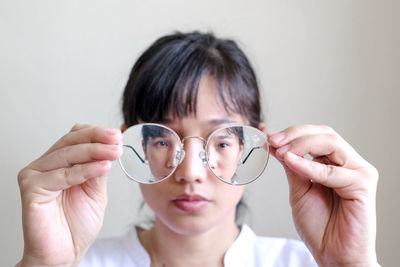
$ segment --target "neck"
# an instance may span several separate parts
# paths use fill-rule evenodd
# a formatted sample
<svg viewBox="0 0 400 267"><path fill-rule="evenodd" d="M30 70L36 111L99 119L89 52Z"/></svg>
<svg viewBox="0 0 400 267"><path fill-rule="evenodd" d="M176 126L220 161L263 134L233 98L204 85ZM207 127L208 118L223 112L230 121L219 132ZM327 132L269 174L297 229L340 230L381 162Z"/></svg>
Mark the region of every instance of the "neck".
<svg viewBox="0 0 400 267"><path fill-rule="evenodd" d="M225 253L235 240L239 233L239 230L233 220L229 223L221 223L204 232L193 234L182 234L172 230L165 225L160 220L156 219L156 223L152 229L143 232L139 234L140 241L149 254L152 262L151 266L219 266L223 266L223 262Z"/></svg>

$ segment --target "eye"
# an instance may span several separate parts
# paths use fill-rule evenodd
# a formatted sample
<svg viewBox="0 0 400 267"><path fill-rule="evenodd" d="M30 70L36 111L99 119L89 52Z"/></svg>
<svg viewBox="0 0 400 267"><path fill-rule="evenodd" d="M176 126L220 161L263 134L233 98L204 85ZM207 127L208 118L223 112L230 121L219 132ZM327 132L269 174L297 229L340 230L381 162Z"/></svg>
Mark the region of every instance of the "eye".
<svg viewBox="0 0 400 267"><path fill-rule="evenodd" d="M163 141L158 141L156 144L156 145L161 146L168 146L167 142Z"/></svg>
<svg viewBox="0 0 400 267"><path fill-rule="evenodd" d="M227 143L219 143L218 146L220 148L225 148L229 146Z"/></svg>
<svg viewBox="0 0 400 267"><path fill-rule="evenodd" d="M152 146L157 147L168 147L169 145L169 144L168 140L158 138L154 140L153 139Z"/></svg>

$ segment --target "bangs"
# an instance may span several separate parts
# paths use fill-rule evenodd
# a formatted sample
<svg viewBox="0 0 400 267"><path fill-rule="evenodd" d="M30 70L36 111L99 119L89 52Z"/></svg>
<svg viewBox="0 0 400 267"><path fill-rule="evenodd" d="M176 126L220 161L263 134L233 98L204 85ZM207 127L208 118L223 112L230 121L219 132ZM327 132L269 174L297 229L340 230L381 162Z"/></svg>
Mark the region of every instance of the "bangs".
<svg viewBox="0 0 400 267"><path fill-rule="evenodd" d="M248 60L244 56L238 56L233 53L231 46L238 49L235 43L228 40L224 43L225 47L221 47L221 43L207 35L201 42L189 39L184 41L178 38L171 40L159 40L140 57L133 69L126 88L130 87L134 90L125 90L123 107L125 123L128 126L142 122L162 123L171 118L181 118L196 113L197 98L201 79L205 76L209 75L215 78L216 85L221 102L228 113L237 113L247 118L252 126L257 126L260 120L259 112L254 112L254 103L259 106L257 82L251 68L249 73Z"/></svg>

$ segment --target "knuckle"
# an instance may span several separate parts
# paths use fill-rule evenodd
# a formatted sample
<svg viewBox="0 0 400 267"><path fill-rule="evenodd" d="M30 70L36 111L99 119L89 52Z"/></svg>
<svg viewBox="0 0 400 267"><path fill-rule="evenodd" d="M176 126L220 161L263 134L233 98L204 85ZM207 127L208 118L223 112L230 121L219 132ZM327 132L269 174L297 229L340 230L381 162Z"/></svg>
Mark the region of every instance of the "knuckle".
<svg viewBox="0 0 400 267"><path fill-rule="evenodd" d="M78 123L74 124L70 131L71 132L79 130L82 126L82 124L81 123Z"/></svg>
<svg viewBox="0 0 400 267"><path fill-rule="evenodd" d="M71 151L71 147L70 146L67 146L63 147L53 152L58 156L56 157L60 157L62 158Z"/></svg>
<svg viewBox="0 0 400 267"><path fill-rule="evenodd" d="M88 128L93 127L92 125L88 124L77 123L71 128L70 132L78 131L84 128Z"/></svg>
<svg viewBox="0 0 400 267"><path fill-rule="evenodd" d="M326 134L326 136L330 142L336 144L340 142L341 140L341 139L337 134L333 133L330 133Z"/></svg>
<svg viewBox="0 0 400 267"><path fill-rule="evenodd" d="M29 186L30 179L34 175L34 171L28 167L24 167L26 168L21 169L18 174L17 176L18 184L21 189L27 187L28 184Z"/></svg>
<svg viewBox="0 0 400 267"><path fill-rule="evenodd" d="M107 148L101 144L97 143L93 143L88 146L89 153L94 154L92 155L97 155L102 152Z"/></svg>
<svg viewBox="0 0 400 267"><path fill-rule="evenodd" d="M63 173L63 177L66 178L68 178L69 177L71 172L69 168L63 168L62 173Z"/></svg>
<svg viewBox="0 0 400 267"><path fill-rule="evenodd" d="M96 159L100 159L109 155L113 152L110 146L108 145L96 143L93 143L87 146L88 153L89 153L91 158Z"/></svg>
<svg viewBox="0 0 400 267"><path fill-rule="evenodd" d="M22 169L19 172L17 177L19 185L21 185L24 181L25 180L26 180L29 175L28 172L29 172L27 168L26 167Z"/></svg>
<svg viewBox="0 0 400 267"><path fill-rule="evenodd" d="M72 186L71 179L72 181L71 177L73 176L73 169L76 167L73 167L69 168L63 168L62 173L63 176L68 186Z"/></svg>
<svg viewBox="0 0 400 267"><path fill-rule="evenodd" d="M372 177L377 180L379 180L379 175L380 177L379 172L376 168L372 166L372 172L373 176Z"/></svg>
<svg viewBox="0 0 400 267"><path fill-rule="evenodd" d="M324 164L321 171L321 177L324 182L328 180L333 174L334 170L335 167L332 165L326 165Z"/></svg>
<svg viewBox="0 0 400 267"><path fill-rule="evenodd" d="M70 141L70 135L71 137L70 133L68 133L64 135L59 139L59 143L60 142L62 146L65 146L69 144L70 143L69 139Z"/></svg>
<svg viewBox="0 0 400 267"><path fill-rule="evenodd" d="M325 132L333 134L336 133L333 128L327 125L320 125L319 127Z"/></svg>
<svg viewBox="0 0 400 267"><path fill-rule="evenodd" d="M371 181L375 183L377 183L379 179L379 173L378 171L374 166L370 165L369 167L365 169L365 176Z"/></svg>
<svg viewBox="0 0 400 267"><path fill-rule="evenodd" d="M288 127L285 131L288 136L295 135L295 133L299 131L299 129L303 126L295 125L293 126Z"/></svg>
<svg viewBox="0 0 400 267"><path fill-rule="evenodd" d="M92 128L91 131L90 136L91 134L91 138L92 142L94 140L100 139L100 138L104 133L105 128L104 127L96 126Z"/></svg>
<svg viewBox="0 0 400 267"><path fill-rule="evenodd" d="M57 162L65 166L69 166L71 165L68 160L68 154L70 154L72 149L70 146L67 146L55 151L54 151Z"/></svg>

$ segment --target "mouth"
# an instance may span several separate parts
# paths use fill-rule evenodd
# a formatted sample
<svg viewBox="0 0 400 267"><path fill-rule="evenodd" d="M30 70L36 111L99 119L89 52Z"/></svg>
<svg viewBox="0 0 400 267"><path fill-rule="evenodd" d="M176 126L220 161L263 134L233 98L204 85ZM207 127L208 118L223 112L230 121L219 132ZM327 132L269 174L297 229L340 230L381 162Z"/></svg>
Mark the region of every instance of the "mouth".
<svg viewBox="0 0 400 267"><path fill-rule="evenodd" d="M176 208L180 211L186 213L198 213L200 212L209 205L210 201L206 198L200 195L191 195L185 194L176 197L172 199L172 201Z"/></svg>

